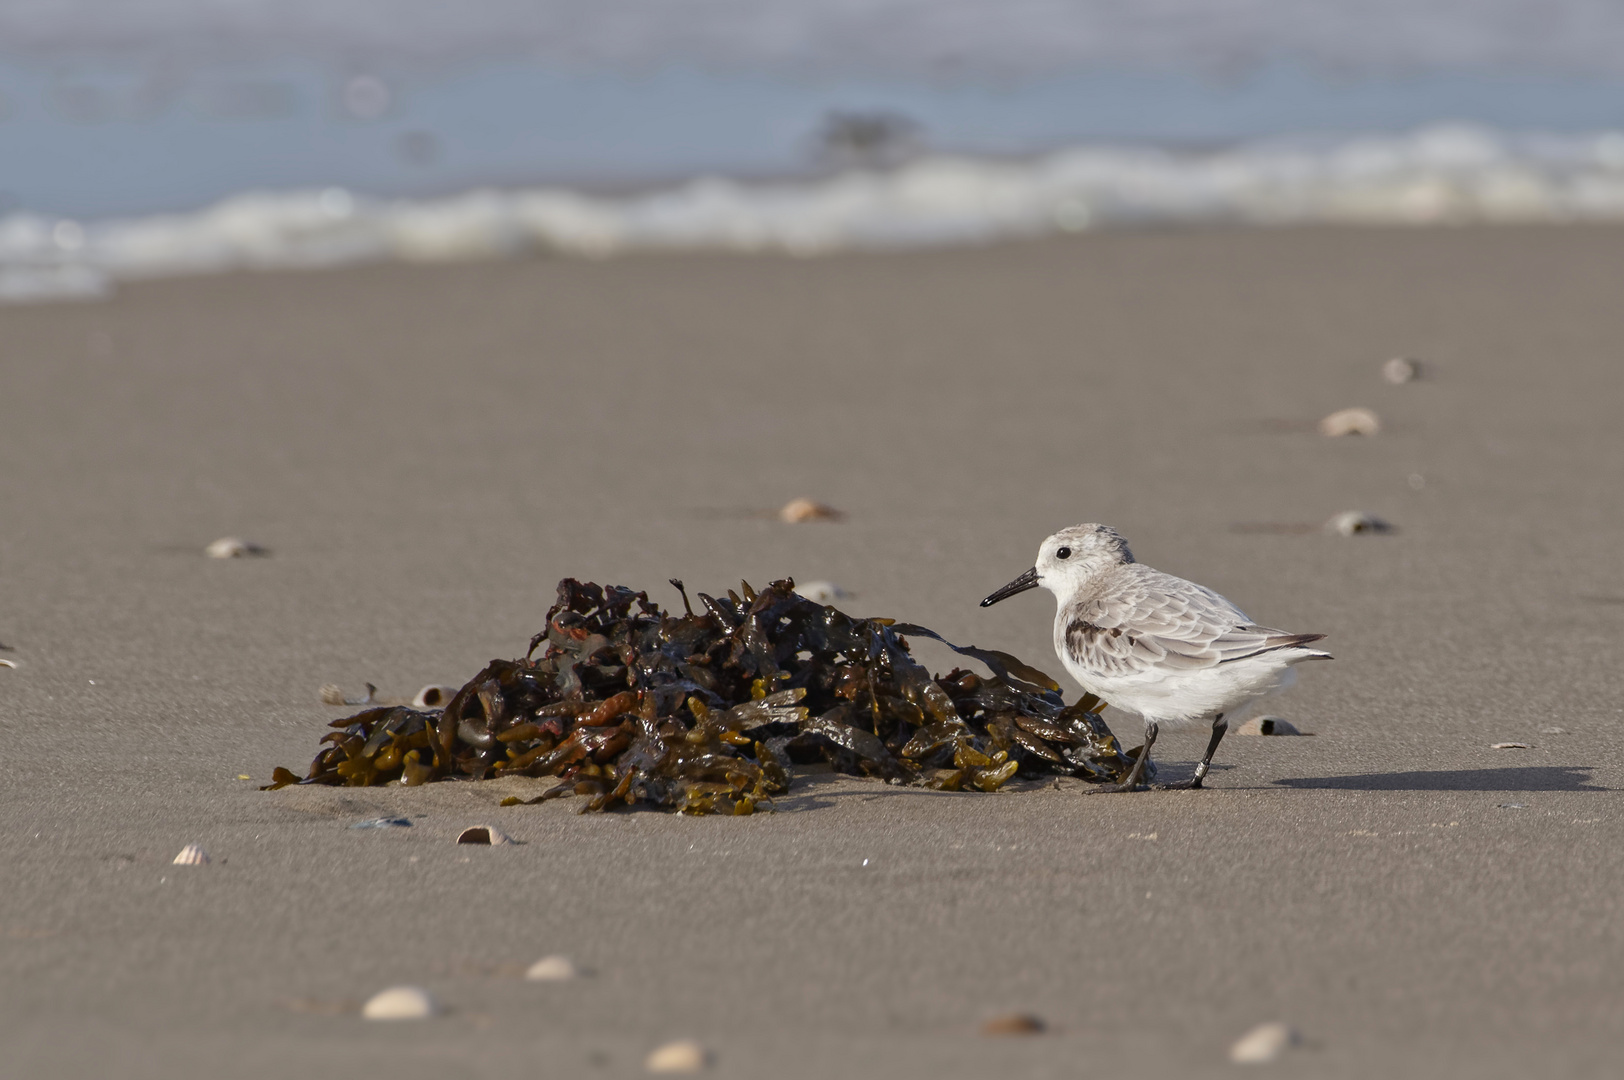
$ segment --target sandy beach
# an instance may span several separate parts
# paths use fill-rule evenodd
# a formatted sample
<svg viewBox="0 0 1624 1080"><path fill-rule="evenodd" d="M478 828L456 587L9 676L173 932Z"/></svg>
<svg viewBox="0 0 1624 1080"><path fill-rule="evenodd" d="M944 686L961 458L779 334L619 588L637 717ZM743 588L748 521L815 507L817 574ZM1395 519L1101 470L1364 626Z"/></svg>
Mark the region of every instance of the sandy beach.
<svg viewBox="0 0 1624 1080"><path fill-rule="evenodd" d="M637 1076L651 1047L684 1036L709 1047L715 1076L1229 1076L1228 1047L1257 1022L1287 1021L1304 1037L1272 1070L1291 1076L1612 1077L1624 1047L1624 588L1622 227L1135 231L969 250L795 258L686 255L233 275L127 285L107 302L0 309L0 658L0 918L0 1042L9 1076ZM1116 525L1143 562L1217 588L1262 623L1325 635L1335 659L1268 705L1314 738L1228 738L1205 791L1092 795L1081 781L992 795L938 793L820 774L756 817L687 819L654 812L577 816L578 800L499 809L540 781L259 792L275 765L304 770L335 710L317 699L321 683L408 695L427 682L460 684L492 658L522 655L563 576L632 585L675 605L671 576L709 592L779 577L832 580L853 594L845 609L924 623L953 640L1011 651L1056 675L1047 593L975 605L1029 565L1043 536L1080 520ZM354 1006L397 982L427 986L448 1013L418 1024L364 1022ZM1315 421L1350 405L1374 409L1385 426L1372 438L1322 438ZM566 953L590 973L568 984L526 983L517 973L546 953ZM789 526L766 513L797 495L838 506L846 520ZM1314 527L1346 509L1392 521L1394 535L1339 537ZM1181 733L1156 746L1166 776L1188 775L1206 739ZM978 1025L1012 1009L1044 1018L1043 1035L991 1039ZM452 843L460 828L487 821L522 843L485 850ZM208 560L203 545L232 534L266 546L267 558ZM1424 379L1390 386L1379 367L1395 354L1422 358ZM206 868L170 864L191 841L213 854ZM350 830L352 822L398 813L411 828ZM926 643L917 651L937 671L953 661ZM1137 722L1106 713L1131 744Z"/></svg>

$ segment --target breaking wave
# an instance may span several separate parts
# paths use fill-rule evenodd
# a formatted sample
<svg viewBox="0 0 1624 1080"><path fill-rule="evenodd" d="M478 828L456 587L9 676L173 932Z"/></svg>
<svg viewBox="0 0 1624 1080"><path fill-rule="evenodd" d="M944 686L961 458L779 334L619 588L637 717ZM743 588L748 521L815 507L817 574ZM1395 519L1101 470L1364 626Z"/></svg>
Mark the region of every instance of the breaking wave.
<svg viewBox="0 0 1624 1080"><path fill-rule="evenodd" d="M1512 135L1478 128L1440 125L1403 135L1252 143L1202 154L1144 147L1081 146L1022 161L928 155L887 171L855 171L794 181L750 182L711 177L638 195L612 196L554 187L476 191L434 199L378 199L340 189L243 193L196 212L88 222L17 213L0 220L0 300L21 301L105 296L120 280L249 269L288 269L395 260L433 262L501 257L541 251L597 257L649 250L721 250L812 255L833 251L969 244L1138 224L1242 224L1333 223L1400 225L1624 220L1624 132L1569 136Z"/></svg>

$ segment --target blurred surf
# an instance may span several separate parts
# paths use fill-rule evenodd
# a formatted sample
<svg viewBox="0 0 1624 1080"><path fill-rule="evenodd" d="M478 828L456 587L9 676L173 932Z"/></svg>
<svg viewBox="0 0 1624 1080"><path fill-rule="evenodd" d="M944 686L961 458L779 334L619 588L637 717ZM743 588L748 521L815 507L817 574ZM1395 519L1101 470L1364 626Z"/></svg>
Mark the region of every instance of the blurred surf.
<svg viewBox="0 0 1624 1080"><path fill-rule="evenodd" d="M27 213L0 218L0 299L23 301L105 295L118 280L248 269L289 269L396 260L434 262L545 253L600 257L649 250L719 250L810 255L832 251L969 244L1132 225L1341 223L1396 225L1624 220L1624 133L1514 135L1475 127L1437 126L1401 135L1251 142L1202 154L1143 146L1083 146L1022 160L927 154L888 169L850 169L803 180L754 183L711 177L621 197L559 187L483 189L443 198L385 200L336 188L241 194L195 212L82 222Z"/></svg>

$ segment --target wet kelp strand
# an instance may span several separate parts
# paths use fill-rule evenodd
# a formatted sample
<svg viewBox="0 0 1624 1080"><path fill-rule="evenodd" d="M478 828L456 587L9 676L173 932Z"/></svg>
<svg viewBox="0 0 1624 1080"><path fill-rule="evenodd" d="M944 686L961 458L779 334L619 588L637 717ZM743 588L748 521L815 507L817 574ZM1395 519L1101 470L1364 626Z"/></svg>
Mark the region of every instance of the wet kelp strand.
<svg viewBox="0 0 1624 1080"><path fill-rule="evenodd" d="M1118 782L1133 764L1099 716L1100 701L1087 696L1067 707L1054 680L1007 653L957 646L922 626L854 617L796 594L792 580L776 581L758 593L747 583L719 598L699 592L697 611L680 581L684 613L668 614L640 591L566 579L524 658L493 661L437 709L379 706L335 722L303 779L279 767L266 791L297 783L362 786L522 775L557 781L530 803L572 794L586 797L583 811L638 804L690 813L747 814L789 789L796 767L825 762L837 771L948 791L995 791L1015 776L1073 775L1094 782ZM911 654L907 637L930 637L987 666L990 678L961 668L934 677Z"/></svg>

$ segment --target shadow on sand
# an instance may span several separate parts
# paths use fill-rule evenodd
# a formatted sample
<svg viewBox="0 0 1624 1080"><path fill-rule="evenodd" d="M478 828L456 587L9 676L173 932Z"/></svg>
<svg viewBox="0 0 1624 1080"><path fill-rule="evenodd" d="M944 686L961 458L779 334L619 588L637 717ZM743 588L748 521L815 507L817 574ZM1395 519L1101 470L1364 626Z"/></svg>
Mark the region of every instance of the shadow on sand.
<svg viewBox="0 0 1624 1080"><path fill-rule="evenodd" d="M1290 778L1273 781L1278 786L1300 789L1326 789L1376 791L1469 791L1492 792L1577 791L1595 792L1613 790L1590 783L1591 766L1535 766L1530 767L1400 772L1309 778Z"/></svg>

